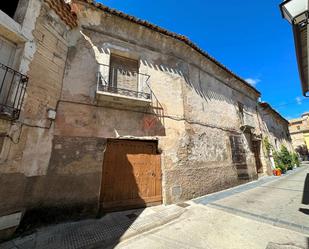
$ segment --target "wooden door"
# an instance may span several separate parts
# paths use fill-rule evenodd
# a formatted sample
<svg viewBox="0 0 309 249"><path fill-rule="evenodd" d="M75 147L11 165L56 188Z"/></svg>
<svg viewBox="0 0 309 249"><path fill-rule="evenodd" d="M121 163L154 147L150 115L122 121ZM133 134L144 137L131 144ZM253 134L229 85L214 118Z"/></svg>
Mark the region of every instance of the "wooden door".
<svg viewBox="0 0 309 249"><path fill-rule="evenodd" d="M263 173L263 168L260 156L260 150L261 142L259 141L253 141L252 143L254 155L255 157L256 167L257 173Z"/></svg>
<svg viewBox="0 0 309 249"><path fill-rule="evenodd" d="M104 210L117 210L126 209L149 206L162 203L161 184L161 174L160 155L156 155L157 146L156 142L148 141L113 140L112 140L109 140L107 146L104 156L102 175L101 196L101 208Z"/></svg>

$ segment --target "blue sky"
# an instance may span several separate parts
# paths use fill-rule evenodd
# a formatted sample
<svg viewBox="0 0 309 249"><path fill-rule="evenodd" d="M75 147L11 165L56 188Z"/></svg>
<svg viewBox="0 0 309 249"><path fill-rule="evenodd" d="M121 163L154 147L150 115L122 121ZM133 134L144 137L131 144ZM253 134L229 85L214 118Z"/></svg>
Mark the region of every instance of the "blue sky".
<svg viewBox="0 0 309 249"><path fill-rule="evenodd" d="M174 32L185 35L207 52L240 76L255 85L258 90L262 92L262 100L268 102L284 116L288 119L298 117L304 112L309 110L309 98L303 98L302 96L296 61L292 31L287 21L281 18L279 7L280 0L256 0L252 1L236 0L231 1L195 0L186 1L182 0L145 0L141 1L133 0L99 0L103 4L148 21Z"/></svg>

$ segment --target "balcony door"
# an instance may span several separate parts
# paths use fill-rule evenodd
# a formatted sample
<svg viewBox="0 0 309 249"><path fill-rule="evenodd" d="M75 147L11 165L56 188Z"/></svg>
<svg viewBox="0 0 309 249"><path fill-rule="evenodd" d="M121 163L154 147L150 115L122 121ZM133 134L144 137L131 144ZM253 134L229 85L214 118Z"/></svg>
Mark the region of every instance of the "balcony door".
<svg viewBox="0 0 309 249"><path fill-rule="evenodd" d="M16 48L16 45L13 43L8 41L0 36L0 91L0 102L1 112L6 111L3 108L11 107L11 94L14 90L12 86L15 82L15 80L16 80L14 75L13 70L11 70L14 60Z"/></svg>
<svg viewBox="0 0 309 249"><path fill-rule="evenodd" d="M1 63L7 66L11 67L13 63L14 58L16 49L16 45L13 43L8 41L0 36L0 63Z"/></svg>
<svg viewBox="0 0 309 249"><path fill-rule="evenodd" d="M133 91L133 92L137 92L138 90L138 61L133 59L128 58L113 54L111 54L110 62L109 83L110 90L114 90L115 91L126 95Z"/></svg>

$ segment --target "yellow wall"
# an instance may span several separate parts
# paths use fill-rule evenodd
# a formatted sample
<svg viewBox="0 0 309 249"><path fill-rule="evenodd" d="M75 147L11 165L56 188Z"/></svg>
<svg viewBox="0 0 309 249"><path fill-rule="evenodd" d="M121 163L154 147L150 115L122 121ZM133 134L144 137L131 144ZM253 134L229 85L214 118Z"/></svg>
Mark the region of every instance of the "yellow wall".
<svg viewBox="0 0 309 249"><path fill-rule="evenodd" d="M304 134L303 132L304 139L308 149L309 147L309 132L305 132Z"/></svg>

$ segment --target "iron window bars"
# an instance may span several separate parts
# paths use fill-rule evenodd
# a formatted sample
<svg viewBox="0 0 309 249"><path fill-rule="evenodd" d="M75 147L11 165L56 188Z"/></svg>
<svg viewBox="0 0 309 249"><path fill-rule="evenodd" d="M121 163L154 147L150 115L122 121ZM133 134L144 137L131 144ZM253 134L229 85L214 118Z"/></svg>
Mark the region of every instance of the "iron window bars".
<svg viewBox="0 0 309 249"><path fill-rule="evenodd" d="M99 67L97 83L97 91L101 91L116 94L122 95L139 99L151 100L151 90L148 84L148 81L151 76L144 74L133 71L130 71L124 68L116 67L110 67L109 65L99 64Z"/></svg>
<svg viewBox="0 0 309 249"><path fill-rule="evenodd" d="M25 93L28 81L28 77L13 69L1 63L0 64L0 117L5 119L14 120L18 119L20 114L21 109Z"/></svg>

